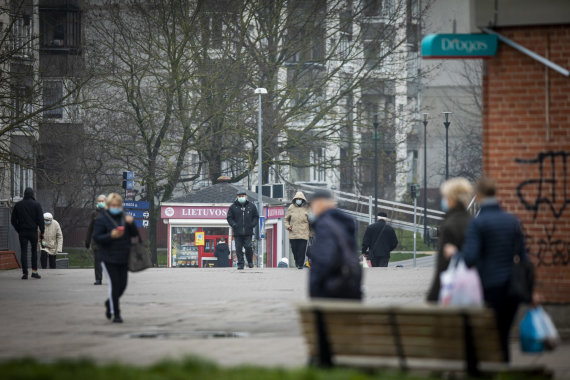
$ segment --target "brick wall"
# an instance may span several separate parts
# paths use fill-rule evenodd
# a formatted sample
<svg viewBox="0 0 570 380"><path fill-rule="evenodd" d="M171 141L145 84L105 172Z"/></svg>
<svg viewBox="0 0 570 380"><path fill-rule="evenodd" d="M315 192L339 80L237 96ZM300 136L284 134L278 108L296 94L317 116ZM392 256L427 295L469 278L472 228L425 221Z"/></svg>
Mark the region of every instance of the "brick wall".
<svg viewBox="0 0 570 380"><path fill-rule="evenodd" d="M528 248L537 269L538 287L549 303L570 303L570 79L552 70L547 73L544 65L500 42L497 56L487 61L483 84L483 162L484 172L498 180L499 192L498 197L505 208L519 216L524 226ZM560 65L566 69L570 69L570 25L557 26L502 28L498 32Z"/></svg>

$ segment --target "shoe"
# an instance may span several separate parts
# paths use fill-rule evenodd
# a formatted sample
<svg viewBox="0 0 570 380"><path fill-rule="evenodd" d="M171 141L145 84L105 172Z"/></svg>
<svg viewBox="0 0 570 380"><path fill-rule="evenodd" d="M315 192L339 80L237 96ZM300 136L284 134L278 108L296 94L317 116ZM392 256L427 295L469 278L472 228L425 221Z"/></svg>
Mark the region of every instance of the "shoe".
<svg viewBox="0 0 570 380"><path fill-rule="evenodd" d="M23 274L21 278L23 280L27 280L28 278L28 274Z"/></svg>
<svg viewBox="0 0 570 380"><path fill-rule="evenodd" d="M243 270L244 269L244 265L238 265L237 269L239 270Z"/></svg>
<svg viewBox="0 0 570 380"><path fill-rule="evenodd" d="M297 269L302 270L303 268L303 266L297 266Z"/></svg>
<svg viewBox="0 0 570 380"><path fill-rule="evenodd" d="M249 268L254 268L254 264L251 262L249 262L248 265Z"/></svg>
<svg viewBox="0 0 570 380"><path fill-rule="evenodd" d="M40 277L39 273L35 272L31 274L31 277L37 279L41 279L41 275Z"/></svg>
<svg viewBox="0 0 570 380"><path fill-rule="evenodd" d="M123 323L123 321L121 317L119 316L115 316L112 321L112 323Z"/></svg>
<svg viewBox="0 0 570 380"><path fill-rule="evenodd" d="M105 304L106 310L105 315L107 319L111 320L112 316L112 314L110 310L110 304L108 299L106 302L105 300Z"/></svg>
<svg viewBox="0 0 570 380"><path fill-rule="evenodd" d="M102 285L102 281L100 280L96 281L95 281L93 285Z"/></svg>

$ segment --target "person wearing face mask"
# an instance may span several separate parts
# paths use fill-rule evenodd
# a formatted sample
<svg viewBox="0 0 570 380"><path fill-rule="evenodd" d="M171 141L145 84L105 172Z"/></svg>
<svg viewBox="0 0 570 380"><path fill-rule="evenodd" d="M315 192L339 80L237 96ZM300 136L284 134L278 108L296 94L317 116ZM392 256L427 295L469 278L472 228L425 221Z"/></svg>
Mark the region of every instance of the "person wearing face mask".
<svg viewBox="0 0 570 380"><path fill-rule="evenodd" d="M134 223L133 217L123 212L123 199L118 193L111 193L106 200L106 209L102 211L95 221L93 231L93 239L97 246L101 258L103 271L105 274L109 283L109 295L105 303L106 310L105 315L109 320L113 317L113 323L122 323L119 301L127 286L128 266L128 262L131 243L131 238L138 236L138 230Z"/></svg>
<svg viewBox="0 0 570 380"><path fill-rule="evenodd" d="M303 193L299 191L295 195L290 206L288 208L285 217L285 226L289 233L289 239L291 248L294 258L296 267L299 269L303 269L308 240L310 232L309 217L309 210L306 199Z"/></svg>
<svg viewBox="0 0 570 380"><path fill-rule="evenodd" d="M97 249L97 245L93 240L93 229L95 221L104 209L105 211L106 201L106 197L103 193L97 197L95 208L96 206L95 210L91 215L91 219L87 231L85 242L85 247L91 250L94 260L94 264L95 280L94 285L102 285L102 274L101 259Z"/></svg>
<svg viewBox="0 0 570 380"><path fill-rule="evenodd" d="M438 302L440 287L440 275L443 271L447 270L450 260L444 257L443 247L447 244L452 244L457 247L461 248L464 243L467 227L471 219L471 214L467 211L467 207L473 196L473 190L469 181L463 178L454 178L444 182L441 186L440 191L442 196L441 207L446 214L442 222L439 227L439 235L440 235L433 279L427 295L427 302Z"/></svg>
<svg viewBox="0 0 570 380"><path fill-rule="evenodd" d="M56 269L56 255L58 252L62 252L63 242L63 238L62 231L58 222L53 219L53 215L48 212L43 214L45 227L44 238L40 240L40 263L42 269L47 269L49 260L49 269Z"/></svg>
<svg viewBox="0 0 570 380"><path fill-rule="evenodd" d="M238 262L238 270L243 270L245 265L243 249L245 249L245 253L248 263L249 268L253 268L253 255L252 240L253 232L259 221L259 216L257 208L253 203L248 201L245 190L239 190L237 194L237 198L229 208L227 214L227 219L228 223L232 228Z"/></svg>

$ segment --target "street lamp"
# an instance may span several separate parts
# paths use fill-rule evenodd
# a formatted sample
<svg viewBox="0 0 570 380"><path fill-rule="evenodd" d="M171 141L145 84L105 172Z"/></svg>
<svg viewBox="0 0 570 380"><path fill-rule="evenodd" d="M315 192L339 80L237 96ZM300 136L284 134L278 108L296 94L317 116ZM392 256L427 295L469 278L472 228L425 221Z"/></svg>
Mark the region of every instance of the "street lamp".
<svg viewBox="0 0 570 380"><path fill-rule="evenodd" d="M374 189L375 205L374 203L375 211L375 218L378 214L378 145L378 127L379 125L378 120L378 116L376 113L374 116L374 124L373 122L374 130Z"/></svg>
<svg viewBox="0 0 570 380"><path fill-rule="evenodd" d="M446 130L446 176L445 174L446 181L449 177L449 164L448 143L448 131L450 123L449 119L449 115L453 113L451 112L445 111L443 113L445 117L444 125Z"/></svg>
<svg viewBox="0 0 570 380"><path fill-rule="evenodd" d="M424 207L424 242L427 242L427 131L428 117L428 113L423 113L424 138L424 195L423 199Z"/></svg>
<svg viewBox="0 0 570 380"><path fill-rule="evenodd" d="M263 269L263 258L264 254L262 237L265 233L261 232L265 225L262 194L262 177L263 173L262 168L262 95L267 94L267 89L263 88L256 88L254 93L258 95L258 209L260 218L258 240L258 267Z"/></svg>

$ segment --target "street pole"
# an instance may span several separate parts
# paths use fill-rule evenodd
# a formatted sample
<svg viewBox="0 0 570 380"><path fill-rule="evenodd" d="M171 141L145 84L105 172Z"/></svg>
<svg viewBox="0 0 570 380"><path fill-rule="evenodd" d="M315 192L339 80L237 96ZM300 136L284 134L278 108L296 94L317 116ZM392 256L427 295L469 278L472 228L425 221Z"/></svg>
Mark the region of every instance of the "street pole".
<svg viewBox="0 0 570 380"><path fill-rule="evenodd" d="M263 206L262 191L263 174L262 165L262 94L267 94L267 90L264 88L256 88L255 92L258 96L258 210L260 219L257 250L258 254L258 268L263 269L263 264L264 250L262 237L265 233L261 230L265 227L265 218Z"/></svg>
<svg viewBox="0 0 570 380"><path fill-rule="evenodd" d="M451 112L443 112L444 116L445 114L445 119L444 124L446 131L446 173L445 177L447 181L449 178L449 162L448 143L448 132L450 124L450 123L448 119Z"/></svg>
<svg viewBox="0 0 570 380"><path fill-rule="evenodd" d="M376 217L378 214L378 146L377 148L378 142L378 127L379 125L378 120L378 116L376 113L374 116L374 124L373 122L374 128L374 199L375 203L374 204L374 216Z"/></svg>
<svg viewBox="0 0 570 380"><path fill-rule="evenodd" d="M428 242L427 231L427 131L428 117L428 113L423 113L424 118L423 122L424 130L424 180L423 188L424 186L423 192L424 198L423 196L424 216L424 242Z"/></svg>
<svg viewBox="0 0 570 380"><path fill-rule="evenodd" d="M416 255L417 249L416 250L417 223L416 225L417 218L416 220L417 212L417 196L415 196L414 199L414 225L413 244L413 266L416 267ZM416 185L411 185L414 186Z"/></svg>

